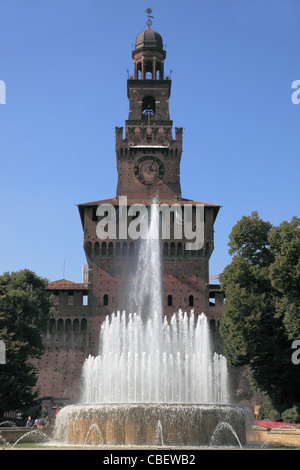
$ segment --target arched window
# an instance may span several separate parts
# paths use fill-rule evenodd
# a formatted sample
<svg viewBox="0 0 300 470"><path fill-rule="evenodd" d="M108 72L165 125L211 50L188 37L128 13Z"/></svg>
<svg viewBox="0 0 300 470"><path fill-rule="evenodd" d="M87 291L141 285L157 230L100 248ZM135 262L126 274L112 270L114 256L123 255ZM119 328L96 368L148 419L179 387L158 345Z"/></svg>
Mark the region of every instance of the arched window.
<svg viewBox="0 0 300 470"><path fill-rule="evenodd" d="M108 305L108 296L106 293L103 297L103 305L106 306Z"/></svg>
<svg viewBox="0 0 300 470"><path fill-rule="evenodd" d="M103 242L101 248L101 253L102 255L106 255L107 251L106 242Z"/></svg>
<svg viewBox="0 0 300 470"><path fill-rule="evenodd" d="M168 305L168 306L172 306L172 295L168 295L167 301Z"/></svg>
<svg viewBox="0 0 300 470"><path fill-rule="evenodd" d="M177 255L180 256L182 255L182 243L179 242L177 246Z"/></svg>
<svg viewBox="0 0 300 470"><path fill-rule="evenodd" d="M87 329L87 321L84 317L81 321L81 331L86 331Z"/></svg>
<svg viewBox="0 0 300 470"><path fill-rule="evenodd" d="M155 103L155 99L152 95L148 95L144 97L142 103L142 115L147 116L150 114L150 116L156 115L155 114L156 107Z"/></svg>
<svg viewBox="0 0 300 470"><path fill-rule="evenodd" d="M163 246L163 252L164 256L167 256L168 254L168 244L166 241Z"/></svg>
<svg viewBox="0 0 300 470"><path fill-rule="evenodd" d="M74 319L73 324L73 330L74 332L78 332L79 330L79 321L78 319Z"/></svg>
<svg viewBox="0 0 300 470"><path fill-rule="evenodd" d="M69 319L67 319L65 323L65 328L67 333L70 333L71 331L71 320Z"/></svg>
<svg viewBox="0 0 300 470"><path fill-rule="evenodd" d="M156 77L157 81L159 79L163 79L163 64L162 64L159 62L157 62L156 65Z"/></svg>
<svg viewBox="0 0 300 470"><path fill-rule="evenodd" d="M108 246L108 254L111 255L113 254L113 244L111 241Z"/></svg>
<svg viewBox="0 0 300 470"><path fill-rule="evenodd" d="M173 256L175 255L175 244L173 241L170 246L170 255Z"/></svg>
<svg viewBox="0 0 300 470"><path fill-rule="evenodd" d="M96 256L98 256L100 252L100 247L99 242L95 242L94 247L94 252Z"/></svg>
<svg viewBox="0 0 300 470"><path fill-rule="evenodd" d="M91 255L92 245L92 243L91 242L87 242L85 245L85 250L88 257Z"/></svg>
<svg viewBox="0 0 300 470"><path fill-rule="evenodd" d="M192 307L194 306L194 299L193 295L190 295L189 298L189 306Z"/></svg>
<svg viewBox="0 0 300 470"><path fill-rule="evenodd" d="M64 328L64 324L63 319L59 319L57 323L57 328L58 332L63 332Z"/></svg>
<svg viewBox="0 0 300 470"><path fill-rule="evenodd" d="M142 64L140 61L137 65L137 77L138 79L142 79Z"/></svg>
<svg viewBox="0 0 300 470"><path fill-rule="evenodd" d="M152 79L153 77L153 66L152 61L150 61L148 60L145 65L145 78L148 79Z"/></svg>

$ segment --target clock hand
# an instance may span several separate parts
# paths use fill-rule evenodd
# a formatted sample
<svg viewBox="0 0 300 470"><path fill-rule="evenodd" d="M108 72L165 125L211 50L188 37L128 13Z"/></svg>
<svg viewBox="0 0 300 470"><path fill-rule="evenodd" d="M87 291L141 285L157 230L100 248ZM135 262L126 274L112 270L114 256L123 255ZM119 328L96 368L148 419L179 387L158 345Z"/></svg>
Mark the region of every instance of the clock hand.
<svg viewBox="0 0 300 470"><path fill-rule="evenodd" d="M153 171L151 172L156 171L157 171L157 168L152 169L153 164L155 164L155 162L152 162L151 166L149 167L149 171Z"/></svg>

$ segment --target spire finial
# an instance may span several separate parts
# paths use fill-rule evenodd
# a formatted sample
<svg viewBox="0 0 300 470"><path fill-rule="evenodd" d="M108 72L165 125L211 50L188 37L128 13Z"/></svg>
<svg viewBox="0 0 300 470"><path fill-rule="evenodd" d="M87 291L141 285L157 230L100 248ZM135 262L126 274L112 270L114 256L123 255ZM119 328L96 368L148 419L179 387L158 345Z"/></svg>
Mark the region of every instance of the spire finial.
<svg viewBox="0 0 300 470"><path fill-rule="evenodd" d="M146 22L147 25L149 29L150 29L150 28L152 24L152 22L150 18L154 18L155 17L151 16L152 10L150 6L150 0L149 1L149 5L147 9L146 8L146 12L148 16L148 20Z"/></svg>

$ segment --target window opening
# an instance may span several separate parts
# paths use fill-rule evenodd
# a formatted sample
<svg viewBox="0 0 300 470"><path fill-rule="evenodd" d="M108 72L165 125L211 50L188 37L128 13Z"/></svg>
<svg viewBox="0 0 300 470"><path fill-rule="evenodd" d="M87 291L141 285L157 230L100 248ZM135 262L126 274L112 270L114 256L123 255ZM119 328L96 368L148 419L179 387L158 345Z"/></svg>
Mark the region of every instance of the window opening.
<svg viewBox="0 0 300 470"><path fill-rule="evenodd" d="M153 96L148 95L144 97L142 103L142 115L148 117L154 116L155 115L156 107L155 100Z"/></svg>
<svg viewBox="0 0 300 470"><path fill-rule="evenodd" d="M67 305L69 306L73 306L74 304L74 293L72 292L68 292L68 300Z"/></svg>

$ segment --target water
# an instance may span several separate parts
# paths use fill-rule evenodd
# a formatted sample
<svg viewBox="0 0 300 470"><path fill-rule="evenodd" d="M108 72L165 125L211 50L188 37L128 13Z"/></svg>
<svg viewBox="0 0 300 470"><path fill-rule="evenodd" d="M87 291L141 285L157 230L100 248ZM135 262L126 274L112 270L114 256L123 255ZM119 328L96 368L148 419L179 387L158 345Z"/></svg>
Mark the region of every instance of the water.
<svg viewBox="0 0 300 470"><path fill-rule="evenodd" d="M50 440L50 439L46 434L39 430L34 430L27 432L24 434L18 439L15 442L11 447L12 448L13 448L23 440L24 440L25 438L26 442L28 442L28 438L31 437L33 438L33 442L41 442L41 438L43 442L51 441Z"/></svg>
<svg viewBox="0 0 300 470"><path fill-rule="evenodd" d="M90 435L93 430L95 430L97 434L99 441L99 445L102 446L103 446L103 439L101 431L96 423L95 423L90 426L90 427L85 438L84 446L85 444L86 446L89 442Z"/></svg>
<svg viewBox="0 0 300 470"><path fill-rule="evenodd" d="M151 207L150 225L147 239L141 242L135 279L130 287L131 303L134 313L118 312L106 317L100 331L100 351L97 357L90 356L85 362L83 370L83 387L81 403L182 403L225 404L229 403L228 391L227 366L225 357L213 352L211 337L207 318L204 313L197 315L192 311L188 313L180 311L172 316L170 320L163 316L162 299L162 281L161 248L159 237L159 217L158 206L154 203Z"/></svg>
<svg viewBox="0 0 300 470"><path fill-rule="evenodd" d="M55 435L58 440L72 444L85 444L98 441L101 445L174 446L209 446L212 438L225 439L241 443L245 441L245 415L239 408L229 405L227 363L225 357L214 352L208 320L204 313L187 312L179 311L169 318L163 316L161 246L159 238L159 214L155 203L151 208L151 217L147 239L141 242L135 277L127 288L130 295L130 311L118 311L107 316L101 327L99 354L95 357L90 356L84 363L83 374L81 404L67 406L58 413L55 428Z"/></svg>
<svg viewBox="0 0 300 470"><path fill-rule="evenodd" d="M203 314L196 316L193 312L189 314L180 312L173 315L170 322L166 319L162 321L157 314L144 325L141 316L137 314L128 314L118 312L106 318L101 330L102 348L101 353L96 357L90 356L85 362L83 370L83 393L81 401L87 403L199 403L207 404L212 403L228 403L227 365L224 357L217 354L213 354L207 317Z"/></svg>
<svg viewBox="0 0 300 470"><path fill-rule="evenodd" d="M149 231L145 240L140 240L139 250L136 274L129 288L130 305L131 311L137 312L145 321L149 318L153 318L156 313L159 318L163 318L162 295L162 274L161 251L161 246L159 238L159 215L158 206L155 201L151 207Z"/></svg>
<svg viewBox="0 0 300 470"><path fill-rule="evenodd" d="M4 437L0 435L0 444L7 446L9 445L9 443Z"/></svg>
<svg viewBox="0 0 300 470"><path fill-rule="evenodd" d="M160 420L158 420L155 431L155 434L154 445L159 446L164 446L163 433L162 425Z"/></svg>
<svg viewBox="0 0 300 470"><path fill-rule="evenodd" d="M230 445L231 446L244 445L246 441L246 427L244 410L232 405L169 403L139 403L109 404L85 404L71 405L64 408L58 413L56 422L54 439L65 443L72 444L110 446L160 446L164 447L173 446L201 446L205 447Z"/></svg>
<svg viewBox="0 0 300 470"><path fill-rule="evenodd" d="M212 447L222 445L224 441L228 446L228 442L229 440L227 435L224 439L224 434L229 431L231 433L239 447L242 448L242 445L238 436L236 432L230 424L226 422L220 422L217 426L211 438L210 446Z"/></svg>

